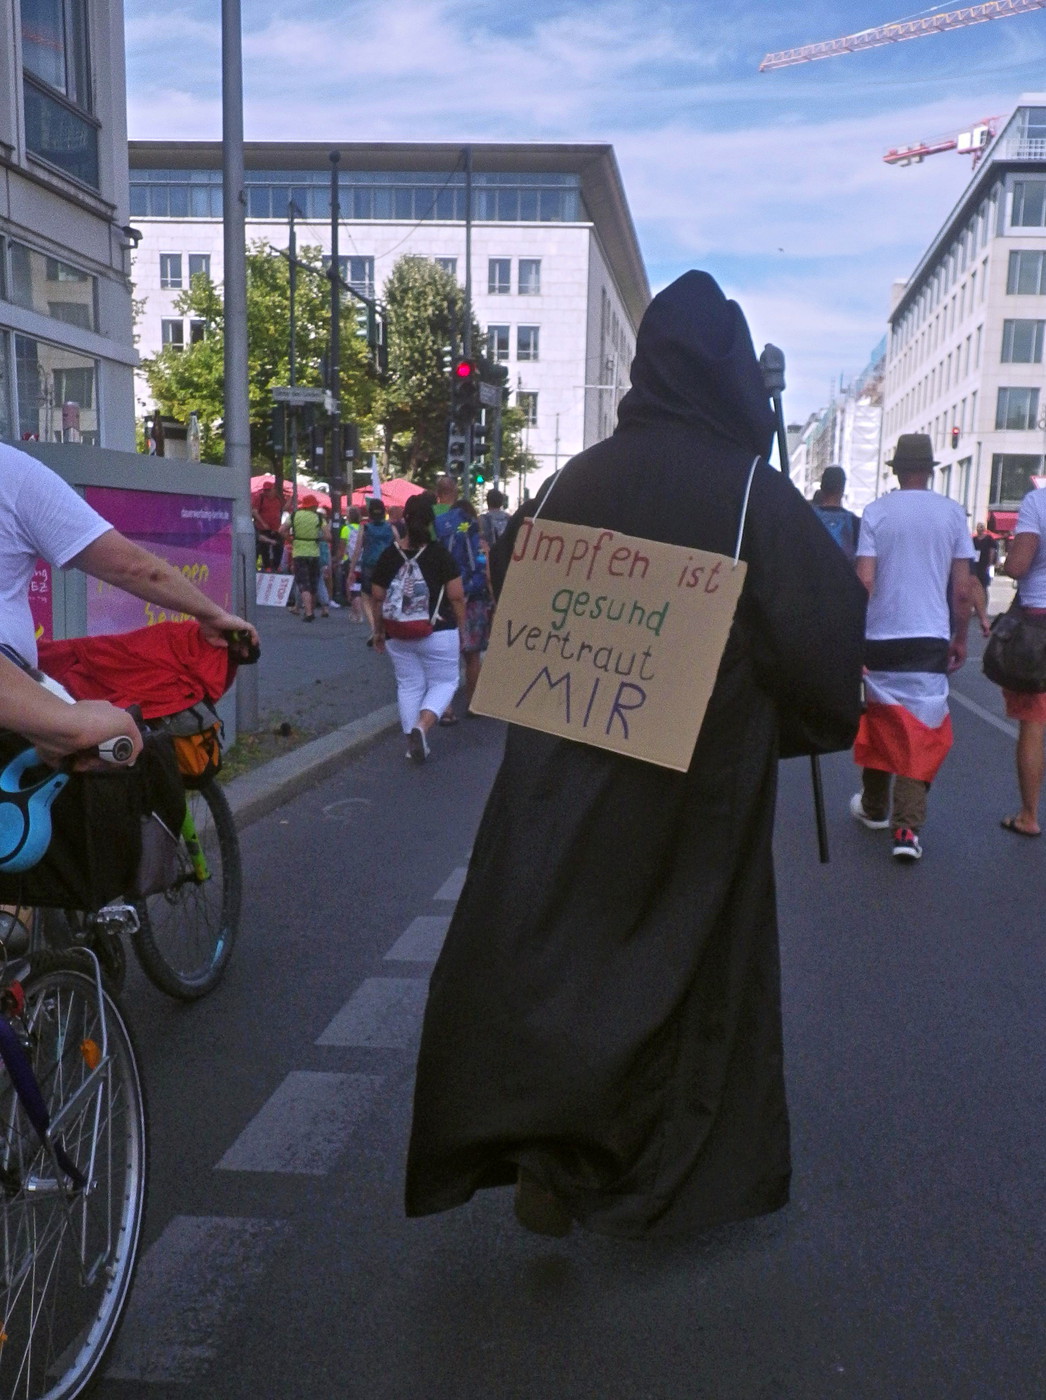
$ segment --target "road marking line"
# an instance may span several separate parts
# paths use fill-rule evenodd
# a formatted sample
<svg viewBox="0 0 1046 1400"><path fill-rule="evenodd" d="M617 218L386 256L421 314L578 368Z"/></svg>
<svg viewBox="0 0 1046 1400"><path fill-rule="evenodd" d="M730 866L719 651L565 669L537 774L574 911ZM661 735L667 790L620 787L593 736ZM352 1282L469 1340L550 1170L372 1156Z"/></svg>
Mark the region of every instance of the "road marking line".
<svg viewBox="0 0 1046 1400"><path fill-rule="evenodd" d="M175 1216L142 1257L129 1302L128 1311L105 1374L109 1380L157 1383L191 1382L216 1360L230 1321L248 1311L253 1287L268 1267L273 1252L292 1231L286 1222L252 1218Z"/></svg>
<svg viewBox="0 0 1046 1400"><path fill-rule="evenodd" d="M433 962L437 960L451 919L449 915L417 916L385 955L386 960Z"/></svg>
<svg viewBox="0 0 1046 1400"><path fill-rule="evenodd" d="M979 717L987 723L1011 737L1016 738L1019 733L1017 723L1001 718L954 688L950 692L950 698Z"/></svg>
<svg viewBox="0 0 1046 1400"><path fill-rule="evenodd" d="M245 1128L217 1164L217 1170L326 1175L342 1155L355 1128L375 1098L383 1081L380 1075L300 1071L292 1071Z"/></svg>
<svg viewBox="0 0 1046 1400"><path fill-rule="evenodd" d="M467 867L458 867L452 873L433 897L436 901L456 901L460 896L467 872Z"/></svg>
<svg viewBox="0 0 1046 1400"><path fill-rule="evenodd" d="M319 1045L400 1049L413 1049L417 1043L428 990L427 980L420 978L371 978L364 981L315 1042Z"/></svg>

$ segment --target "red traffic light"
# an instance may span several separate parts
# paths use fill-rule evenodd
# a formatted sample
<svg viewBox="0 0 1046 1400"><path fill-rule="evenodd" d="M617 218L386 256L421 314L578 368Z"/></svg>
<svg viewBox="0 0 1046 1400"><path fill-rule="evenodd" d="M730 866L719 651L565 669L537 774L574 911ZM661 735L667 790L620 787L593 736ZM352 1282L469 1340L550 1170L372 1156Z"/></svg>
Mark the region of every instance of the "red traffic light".
<svg viewBox="0 0 1046 1400"><path fill-rule="evenodd" d="M951 444L952 448L958 447L960 439L960 428L957 426L953 426L951 430Z"/></svg>
<svg viewBox="0 0 1046 1400"><path fill-rule="evenodd" d="M467 380L478 373L478 367L474 364L466 360L461 360L455 367L454 373L459 378Z"/></svg>

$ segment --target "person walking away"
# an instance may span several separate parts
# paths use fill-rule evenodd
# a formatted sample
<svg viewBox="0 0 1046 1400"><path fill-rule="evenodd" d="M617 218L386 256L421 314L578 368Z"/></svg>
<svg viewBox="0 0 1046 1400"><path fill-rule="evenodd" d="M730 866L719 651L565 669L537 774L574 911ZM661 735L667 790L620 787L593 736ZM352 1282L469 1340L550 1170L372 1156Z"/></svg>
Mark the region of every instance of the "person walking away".
<svg viewBox="0 0 1046 1400"><path fill-rule="evenodd" d="M362 609L359 570L354 564L357 540L361 529L361 515L358 507L350 507L346 521L341 528L343 540L342 565L344 576L343 590L350 608L350 618L353 623L362 623L364 619Z"/></svg>
<svg viewBox="0 0 1046 1400"><path fill-rule="evenodd" d="M280 533L283 514L283 494L276 482L264 484L252 507L252 517L255 527L256 551L262 571L273 572L279 569L284 545Z"/></svg>
<svg viewBox="0 0 1046 1400"><path fill-rule="evenodd" d="M969 612L969 566L974 552L961 506L929 489L935 462L928 434L901 434L890 462L900 489L880 497L864 511L857 554L857 574L869 593L865 652L867 705L854 749L854 760L862 769L862 790L851 799L850 814L867 828L892 830L893 855L898 862L914 862L922 857L921 833L926 817L928 791L953 742L948 705L948 678L966 659Z"/></svg>
<svg viewBox="0 0 1046 1400"><path fill-rule="evenodd" d="M294 577L306 623L315 622L315 602L320 580L320 543L323 526L317 510L318 502L316 495L308 493L301 497L298 508L282 528L284 535L291 540Z"/></svg>
<svg viewBox="0 0 1046 1400"><path fill-rule="evenodd" d="M373 646L376 628L376 611L371 594L371 582L374 568L381 555L394 542L394 533L386 518L384 503L379 498L371 498L368 502L368 512L357 539L351 568L359 568L363 608L370 626L370 634L367 639L367 646Z"/></svg>
<svg viewBox="0 0 1046 1400"><path fill-rule="evenodd" d="M997 542L994 536L988 531L983 523L978 523L972 543L977 556L971 568L971 602L973 610L979 621L983 635L987 637L990 632L990 624L987 610L992 578L992 568L996 564L998 555Z"/></svg>
<svg viewBox="0 0 1046 1400"><path fill-rule="evenodd" d="M820 499L813 503L814 512L852 564L856 559L860 520L854 513L843 507L842 501L846 486L846 474L841 466L833 465L826 468L822 476L820 486Z"/></svg>
<svg viewBox="0 0 1046 1400"><path fill-rule="evenodd" d="M479 516L480 530L488 555L508 525L511 516L505 508L506 498L498 489L492 489L485 494L488 509Z"/></svg>
<svg viewBox="0 0 1046 1400"><path fill-rule="evenodd" d="M321 533L319 541L319 576L317 592L317 599L323 617L329 617L329 608L339 606L333 599L332 548L332 534L328 511L320 506L317 511L321 522Z"/></svg>
<svg viewBox="0 0 1046 1400"><path fill-rule="evenodd" d="M518 1183L517 1213L528 1227L561 1234L574 1220L599 1233L632 1237L693 1231L780 1208L789 1197L789 1134L785 1095L772 846L778 756L849 748L858 725L865 593L792 482L765 463L775 420L742 312L705 273L690 272L654 297L644 316L615 434L578 455L541 492L543 526L560 521L734 557L748 482L752 481L740 552L748 567L741 599L689 769L684 773L510 724L503 759L478 830L468 875L432 979L420 1051L406 1183L406 1212L417 1217L463 1204L479 1189ZM495 563L514 547L520 513L498 541Z"/></svg>
<svg viewBox="0 0 1046 1400"><path fill-rule="evenodd" d="M459 569L466 602L465 638L462 649L464 659L466 715L472 718L471 701L478 682L483 652L488 646L493 605L487 561L474 508L468 500L462 498L434 517L436 537L450 553ZM441 722L451 724L458 722L452 709L448 709Z"/></svg>
<svg viewBox="0 0 1046 1400"><path fill-rule="evenodd" d="M451 703L459 679L459 654L465 631L465 600L457 565L447 550L431 537L435 517L429 500L417 495L408 499L404 511L407 541L389 545L375 564L370 585L375 617L374 648L379 651L387 650L394 669L402 730L408 737L407 758L420 765L429 757L428 734Z"/></svg>
<svg viewBox="0 0 1046 1400"><path fill-rule="evenodd" d="M1046 764L1046 693L1024 693L1003 689L1007 717L1018 720L1019 728L1016 749L1016 766L1021 805L1016 815L1003 818L1001 824L1006 831L1025 837L1040 837L1039 806ZM1019 510L1013 539L1000 571L1017 581L1019 602L1025 613L1034 616L1046 616L1046 490L1036 489L1025 495Z"/></svg>

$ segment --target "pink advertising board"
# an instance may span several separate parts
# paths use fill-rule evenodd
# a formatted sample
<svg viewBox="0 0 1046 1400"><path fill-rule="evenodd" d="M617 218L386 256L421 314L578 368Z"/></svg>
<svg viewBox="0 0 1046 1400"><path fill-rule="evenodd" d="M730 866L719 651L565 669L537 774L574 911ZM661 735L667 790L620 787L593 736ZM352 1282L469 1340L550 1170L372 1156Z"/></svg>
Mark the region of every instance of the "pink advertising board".
<svg viewBox="0 0 1046 1400"><path fill-rule="evenodd" d="M49 564L41 559L37 559L29 590L29 601L36 641L49 641L53 639L53 605L51 569Z"/></svg>
<svg viewBox="0 0 1046 1400"><path fill-rule="evenodd" d="M174 564L211 599L228 609L232 604L232 499L138 491L107 487L88 487L85 492L87 502L124 535ZM186 615L171 613L99 581L89 578L87 600L87 634L102 635L126 631L167 620L182 620Z"/></svg>

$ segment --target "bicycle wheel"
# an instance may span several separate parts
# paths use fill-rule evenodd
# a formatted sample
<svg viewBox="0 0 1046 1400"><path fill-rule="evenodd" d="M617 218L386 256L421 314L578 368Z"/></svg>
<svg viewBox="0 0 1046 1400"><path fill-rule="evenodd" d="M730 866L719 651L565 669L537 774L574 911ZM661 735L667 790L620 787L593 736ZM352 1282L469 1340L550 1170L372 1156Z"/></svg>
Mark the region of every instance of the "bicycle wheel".
<svg viewBox="0 0 1046 1400"><path fill-rule="evenodd" d="M221 978L230 957L239 926L242 881L239 844L234 820L223 791L212 779L187 795L207 873L201 880L184 837L181 843L182 872L173 888L142 901L138 907L140 928L133 936L134 948L149 979L161 990L175 998L192 1001L210 992Z"/></svg>
<svg viewBox="0 0 1046 1400"><path fill-rule="evenodd" d="M137 1263L146 1196L146 1112L136 1053L122 1012L106 991L100 1003L93 967L86 971L85 960L44 953L36 955L24 983L25 1005L20 1014L7 1013L21 1037L54 1126L67 1155L88 1180L77 1190L42 1146L6 1073L0 1072L0 1392L4 1400L71 1400L83 1394L99 1373L120 1324ZM98 1063L104 1044L109 1056Z"/></svg>

